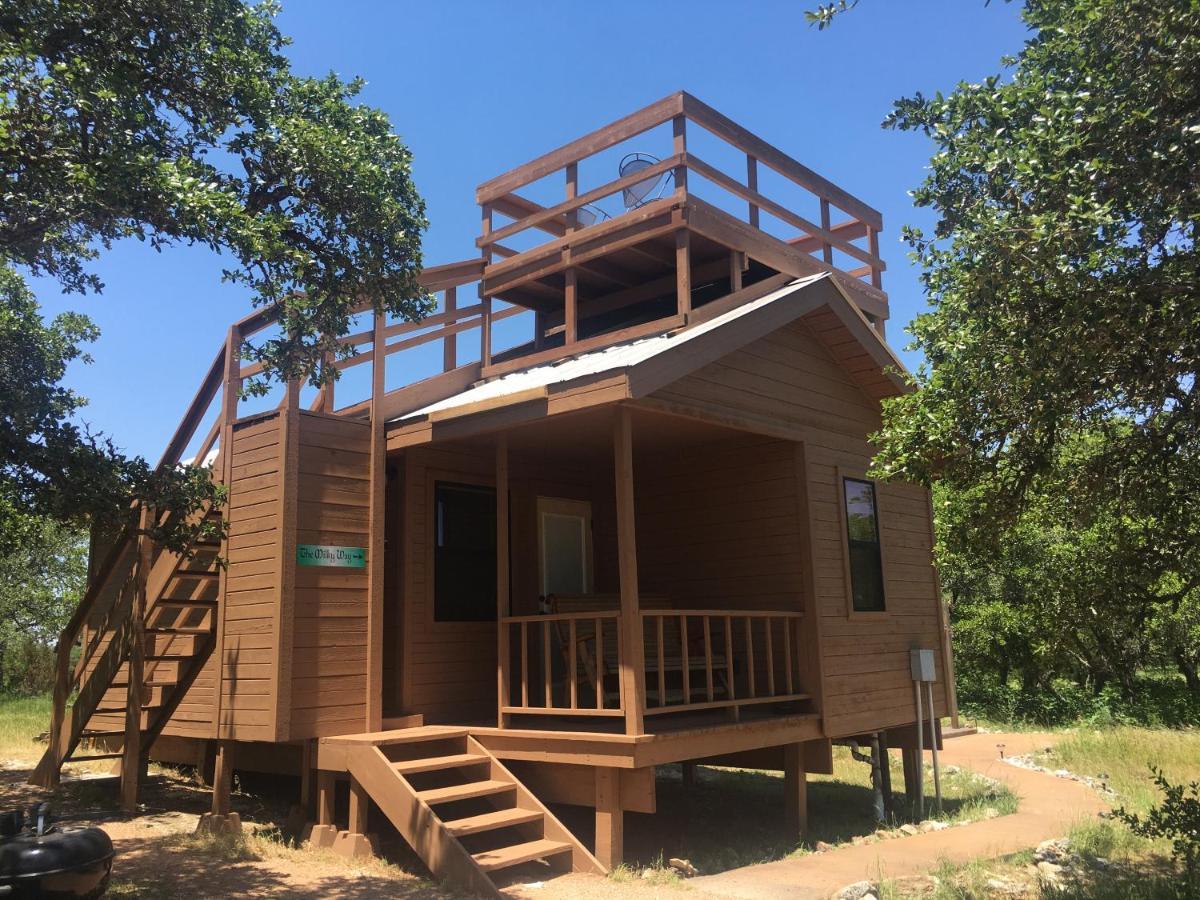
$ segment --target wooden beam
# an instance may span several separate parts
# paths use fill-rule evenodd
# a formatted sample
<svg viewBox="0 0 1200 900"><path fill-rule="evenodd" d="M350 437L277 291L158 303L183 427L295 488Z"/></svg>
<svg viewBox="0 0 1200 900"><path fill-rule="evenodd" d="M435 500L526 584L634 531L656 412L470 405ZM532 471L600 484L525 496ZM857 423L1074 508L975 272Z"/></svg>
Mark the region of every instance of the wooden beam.
<svg viewBox="0 0 1200 900"><path fill-rule="evenodd" d="M752 154L747 154L746 158L747 166L747 186L751 194L748 200L748 222L755 228L760 228L760 211L753 198L758 192L758 175L757 160Z"/></svg>
<svg viewBox="0 0 1200 900"><path fill-rule="evenodd" d="M620 770L611 767L597 766L595 770L595 856L607 870L611 871L623 862L623 813L620 794Z"/></svg>
<svg viewBox="0 0 1200 900"><path fill-rule="evenodd" d="M386 355L375 357L372 363L372 389L370 399L370 436L368 532L368 612L366 730L373 733L382 727L384 631L385 508L386 504L386 445L385 422L381 413L385 390ZM385 316L377 312L374 318L374 339L380 346L384 340Z"/></svg>
<svg viewBox="0 0 1200 900"><path fill-rule="evenodd" d="M675 232L676 263L676 280L677 314L685 318L691 314L691 276L690 233L687 228L681 228Z"/></svg>
<svg viewBox="0 0 1200 900"><path fill-rule="evenodd" d="M457 368L457 342L456 333L447 333L443 341L443 371L450 371ZM451 286L445 289L444 300L445 313L455 313L457 306L457 287Z"/></svg>
<svg viewBox="0 0 1200 900"><path fill-rule="evenodd" d="M350 784L348 826L348 831L353 834L366 834L368 827L368 815L370 799L366 791L356 778L351 777Z"/></svg>
<svg viewBox="0 0 1200 900"><path fill-rule="evenodd" d="M280 467L279 471L276 590L272 630L274 665L272 669L271 695L274 699L274 729L276 742L290 740L292 687L293 627L295 608L296 558L298 515L300 440L299 381L292 378L285 388L284 402L279 421Z"/></svg>
<svg viewBox="0 0 1200 900"><path fill-rule="evenodd" d="M232 481L233 457L233 425L236 420L241 386L240 368L240 347L243 335L236 323L228 331L226 342L224 383L222 393L221 421L222 427L220 441L221 483L228 491ZM227 605L224 601L227 593L228 566L221 566L219 570L215 638L213 653L217 661L216 684L213 693L213 733L219 738L231 736L232 724L221 720L225 666L224 645ZM220 555L222 559L229 559L229 535L226 527L221 540ZM229 521L229 502L228 498L222 515L227 526Z"/></svg>
<svg viewBox="0 0 1200 900"><path fill-rule="evenodd" d="M569 346L575 344L578 339L578 290L576 270L570 267L565 273L564 308L564 343Z"/></svg>
<svg viewBox="0 0 1200 900"><path fill-rule="evenodd" d="M643 628L640 611L636 538L632 427L630 408L622 404L617 407L613 433L618 543L618 552L622 637L619 658L623 700L626 712L626 733L631 736L644 734L643 713L645 704Z"/></svg>
<svg viewBox="0 0 1200 900"><path fill-rule="evenodd" d="M214 816L226 816L231 812L232 764L233 742L228 740L218 740L214 766L212 807L211 811Z"/></svg>
<svg viewBox="0 0 1200 900"><path fill-rule="evenodd" d="M785 746L785 811L787 827L792 836L803 836L807 831L807 783L804 759L803 743L792 743Z"/></svg>
<svg viewBox="0 0 1200 900"><path fill-rule="evenodd" d="M497 438L495 459L496 527L497 626L497 638L498 727L507 727L510 717L501 710L510 703L510 692L508 672L509 660L509 632L501 621L510 614L509 585L509 465L507 435L502 434Z"/></svg>
<svg viewBox="0 0 1200 900"><path fill-rule="evenodd" d="M148 532L154 523L155 515L149 506L143 503L139 515L139 532L137 541L138 557L135 573L134 595L126 638L129 642L127 669L127 695L125 729L121 766L120 795L122 810L132 813L136 811L143 750L141 743L141 721L144 687L145 633L144 629L147 601L147 582L152 561L152 545Z"/></svg>
<svg viewBox="0 0 1200 900"><path fill-rule="evenodd" d="M563 168L567 163L585 158L644 132L681 112L683 108L683 93L676 92L661 100L549 152L529 162L481 184L476 190L476 202L487 202Z"/></svg>
<svg viewBox="0 0 1200 900"><path fill-rule="evenodd" d="M319 771L317 777L317 825L334 825L335 791L336 784L335 774L330 771Z"/></svg>

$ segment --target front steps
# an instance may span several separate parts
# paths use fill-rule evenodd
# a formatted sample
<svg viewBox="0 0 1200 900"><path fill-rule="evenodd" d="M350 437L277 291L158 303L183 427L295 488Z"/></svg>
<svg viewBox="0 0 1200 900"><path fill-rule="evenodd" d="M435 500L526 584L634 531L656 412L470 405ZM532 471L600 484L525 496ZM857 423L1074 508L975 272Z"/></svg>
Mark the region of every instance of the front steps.
<svg viewBox="0 0 1200 900"><path fill-rule="evenodd" d="M481 896L500 897L496 880L522 864L539 862L558 872L577 871L605 873L602 865L519 780L464 729L430 726L373 734L325 738L321 743L342 748L347 769L357 785L383 812L438 879Z"/></svg>

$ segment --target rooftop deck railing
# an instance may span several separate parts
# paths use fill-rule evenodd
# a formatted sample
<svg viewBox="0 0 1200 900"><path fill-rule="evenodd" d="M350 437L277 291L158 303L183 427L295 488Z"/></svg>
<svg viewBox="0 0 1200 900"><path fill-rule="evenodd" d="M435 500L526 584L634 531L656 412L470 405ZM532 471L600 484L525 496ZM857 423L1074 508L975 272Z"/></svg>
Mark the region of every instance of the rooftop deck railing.
<svg viewBox="0 0 1200 900"><path fill-rule="evenodd" d="M818 268L842 273L880 290L885 263L880 256L878 236L882 226L881 213L692 96L682 91L480 185L475 195L481 208L482 232L476 243L487 259L517 257L521 252L502 243L534 229L548 236L543 243L610 224L605 222L583 224L580 210L671 172L675 191L662 201L680 203L692 195L690 178L700 177L744 204L744 223L761 231L764 213L795 230L782 238L794 248L812 255ZM580 163L668 121L672 125L672 153L651 166L581 192L579 181ZM702 160L688 146L689 125L702 128L745 157L745 181ZM770 169L818 200L819 223L759 190L760 165ZM563 173L564 201L546 208L517 193L519 189L556 173ZM835 250L861 265L843 269L835 266ZM493 217L498 214L512 221L497 228ZM833 210L839 210L848 217L834 224Z"/></svg>

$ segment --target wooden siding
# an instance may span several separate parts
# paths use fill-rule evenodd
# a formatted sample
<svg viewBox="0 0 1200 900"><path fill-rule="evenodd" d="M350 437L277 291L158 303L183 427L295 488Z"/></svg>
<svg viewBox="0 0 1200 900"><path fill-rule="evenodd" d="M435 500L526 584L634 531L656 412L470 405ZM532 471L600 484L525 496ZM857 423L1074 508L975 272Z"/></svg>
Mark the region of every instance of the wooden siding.
<svg viewBox="0 0 1200 900"><path fill-rule="evenodd" d="M228 558L222 619L225 638L217 643L221 650L220 736L241 740L275 740L275 693L273 680L277 619L282 490L281 483L282 461L281 418L274 414L234 425L232 448L232 471L228 503ZM186 702L194 701L190 690Z"/></svg>
<svg viewBox="0 0 1200 900"><path fill-rule="evenodd" d="M475 449L411 449L404 455L402 489L394 486L388 502L402 493L404 504L399 569L387 586L387 622L403 618L401 664L391 669L392 686L384 696L393 696L395 707L385 707L384 715L423 714L428 722L491 722L496 714L496 659L497 637L495 622L439 622L434 620L432 523L430 507L435 481L495 484L494 453L482 446ZM514 449L510 458L511 561L512 609L514 614L536 613L539 590L536 509L538 495L592 502L595 587L600 592L616 591L615 518L611 472L550 458L536 458Z"/></svg>
<svg viewBox="0 0 1200 900"><path fill-rule="evenodd" d="M937 597L931 553L931 535L927 494L922 488L900 484L879 484L878 491L885 569L886 613L849 615L838 493L835 483L838 469L860 473L868 467L872 452L867 436L881 424L879 407L838 364L814 331L826 325L827 312L820 312L736 351L653 394L649 405L733 424L803 443L813 557L813 583L822 651L822 691L826 733L833 737L909 723L916 719L908 656L910 647L938 649L938 712L947 710ZM760 500L769 504L774 495L767 491Z"/></svg>
<svg viewBox="0 0 1200 900"><path fill-rule="evenodd" d="M367 649L368 569L301 567L295 569L292 642L282 651L290 654L291 672L290 737L294 739L351 732L365 728L367 713ZM302 411L299 416L299 436L296 543L368 547L369 461L370 428L367 422Z"/></svg>

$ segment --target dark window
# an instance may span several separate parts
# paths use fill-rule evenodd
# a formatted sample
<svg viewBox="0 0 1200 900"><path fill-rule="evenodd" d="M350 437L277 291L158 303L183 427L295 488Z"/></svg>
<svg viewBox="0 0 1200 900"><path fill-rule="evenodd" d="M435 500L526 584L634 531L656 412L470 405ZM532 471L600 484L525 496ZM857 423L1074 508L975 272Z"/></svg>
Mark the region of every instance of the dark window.
<svg viewBox="0 0 1200 900"><path fill-rule="evenodd" d="M497 612L496 499L494 488L438 482L435 486L434 511L434 620L444 622L495 621Z"/></svg>
<svg viewBox="0 0 1200 900"><path fill-rule="evenodd" d="M882 563L875 487L872 482L850 478L843 480L853 611L881 611L885 610Z"/></svg>

